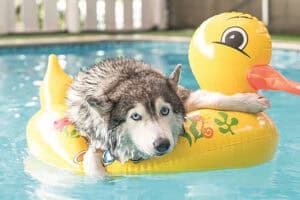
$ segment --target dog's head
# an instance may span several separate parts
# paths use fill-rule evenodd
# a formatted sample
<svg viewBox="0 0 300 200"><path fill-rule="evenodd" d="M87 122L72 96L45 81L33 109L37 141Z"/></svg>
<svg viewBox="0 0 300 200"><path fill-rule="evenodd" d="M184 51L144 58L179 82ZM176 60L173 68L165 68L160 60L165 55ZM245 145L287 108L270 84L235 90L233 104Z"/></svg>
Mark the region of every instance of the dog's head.
<svg viewBox="0 0 300 200"><path fill-rule="evenodd" d="M112 155L122 162L129 160L136 161L166 154L172 150L176 143L179 135L183 132L183 125L185 112L183 103L178 96L176 91L180 73L180 66L177 66L172 74L168 77L164 77L161 73L151 70L144 72L137 73L128 79L124 80L108 93L99 97L94 96L87 99L88 104L99 113L107 126L106 146Z"/></svg>

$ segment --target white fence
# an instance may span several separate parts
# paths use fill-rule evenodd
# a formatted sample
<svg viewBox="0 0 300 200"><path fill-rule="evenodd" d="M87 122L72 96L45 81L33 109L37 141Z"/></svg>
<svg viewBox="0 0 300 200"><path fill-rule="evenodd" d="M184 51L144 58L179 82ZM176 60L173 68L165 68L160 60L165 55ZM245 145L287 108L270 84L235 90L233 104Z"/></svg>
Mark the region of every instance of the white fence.
<svg viewBox="0 0 300 200"><path fill-rule="evenodd" d="M166 0L0 0L0 34L19 33L54 32L67 31L67 32L76 33L84 31L107 31L111 32L120 31L132 31L149 30L153 28L164 29L167 25L167 16Z"/></svg>

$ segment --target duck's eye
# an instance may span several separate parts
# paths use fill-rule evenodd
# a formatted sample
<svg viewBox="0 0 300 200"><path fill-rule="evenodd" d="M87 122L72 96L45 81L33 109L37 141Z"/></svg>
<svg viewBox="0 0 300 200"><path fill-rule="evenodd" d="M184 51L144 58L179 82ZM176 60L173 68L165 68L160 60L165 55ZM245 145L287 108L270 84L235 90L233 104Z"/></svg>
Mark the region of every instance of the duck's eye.
<svg viewBox="0 0 300 200"><path fill-rule="evenodd" d="M169 109L169 108L164 106L164 107L161 108L160 113L162 116L167 116L168 115L170 110Z"/></svg>
<svg viewBox="0 0 300 200"><path fill-rule="evenodd" d="M243 50L247 44L248 39L247 34L242 28L238 27L230 27L223 33L221 41L223 44L227 45L236 49Z"/></svg>
<svg viewBox="0 0 300 200"><path fill-rule="evenodd" d="M141 115L137 113L134 113L130 116L133 120L138 121L142 119L142 116Z"/></svg>

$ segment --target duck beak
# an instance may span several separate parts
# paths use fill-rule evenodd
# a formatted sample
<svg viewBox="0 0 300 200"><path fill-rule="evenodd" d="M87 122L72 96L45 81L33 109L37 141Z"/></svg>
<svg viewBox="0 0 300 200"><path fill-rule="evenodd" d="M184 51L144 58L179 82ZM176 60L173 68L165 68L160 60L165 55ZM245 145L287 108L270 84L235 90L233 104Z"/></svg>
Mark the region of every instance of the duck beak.
<svg viewBox="0 0 300 200"><path fill-rule="evenodd" d="M268 65L258 65L253 67L248 71L247 75L247 79L249 83L254 89L259 90L275 90L284 91L295 94L300 95L300 83L294 82L296 81L289 80L286 78L272 67Z"/></svg>

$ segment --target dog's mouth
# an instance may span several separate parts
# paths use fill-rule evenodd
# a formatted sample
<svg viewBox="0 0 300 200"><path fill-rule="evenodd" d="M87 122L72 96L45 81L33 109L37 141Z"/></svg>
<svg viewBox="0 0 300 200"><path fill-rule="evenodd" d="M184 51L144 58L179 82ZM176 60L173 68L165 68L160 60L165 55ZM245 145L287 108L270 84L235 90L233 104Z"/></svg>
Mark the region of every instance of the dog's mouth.
<svg viewBox="0 0 300 200"><path fill-rule="evenodd" d="M141 157L137 158L130 159L130 160L135 163L139 163L140 161L145 160Z"/></svg>
<svg viewBox="0 0 300 200"><path fill-rule="evenodd" d="M140 157L136 158L130 159L132 162L137 163L142 162L140 161L146 160L144 158ZM168 152L163 152L165 153L157 153L156 152L155 157L159 157L164 155Z"/></svg>
<svg viewBox="0 0 300 200"><path fill-rule="evenodd" d="M164 155L169 152L163 152L161 153L156 153L155 156L159 157Z"/></svg>

